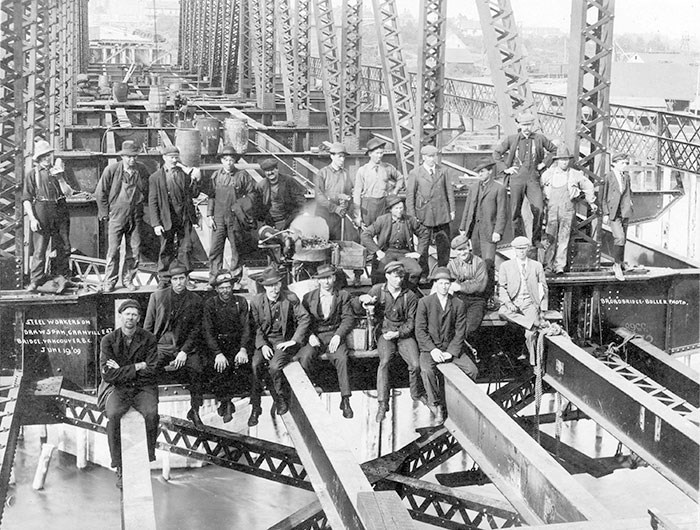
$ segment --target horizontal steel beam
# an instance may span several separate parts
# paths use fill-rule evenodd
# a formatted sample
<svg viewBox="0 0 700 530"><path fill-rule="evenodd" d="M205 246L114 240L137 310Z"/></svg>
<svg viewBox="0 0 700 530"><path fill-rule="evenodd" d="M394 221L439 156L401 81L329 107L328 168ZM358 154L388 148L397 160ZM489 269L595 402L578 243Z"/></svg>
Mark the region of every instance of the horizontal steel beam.
<svg viewBox="0 0 700 530"><path fill-rule="evenodd" d="M671 482L694 500L698 498L698 483L700 479L700 428L667 407L650 395L613 371L565 337L555 336L546 338L546 373L543 379L617 439L635 452Z"/></svg>
<svg viewBox="0 0 700 530"><path fill-rule="evenodd" d="M448 413L446 425L465 450L494 483L527 524L537 524L591 520L606 521L611 518L610 513L573 478L506 413L457 367L451 364L438 365L445 382L445 396Z"/></svg>

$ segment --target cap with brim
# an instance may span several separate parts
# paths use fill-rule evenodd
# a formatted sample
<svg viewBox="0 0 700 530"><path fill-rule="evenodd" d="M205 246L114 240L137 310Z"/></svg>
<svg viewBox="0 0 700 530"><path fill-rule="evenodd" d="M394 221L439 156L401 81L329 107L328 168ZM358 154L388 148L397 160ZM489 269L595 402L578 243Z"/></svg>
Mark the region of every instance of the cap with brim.
<svg viewBox="0 0 700 530"><path fill-rule="evenodd" d="M135 156L139 154L139 150L133 141L128 140L123 142L121 150L117 154L121 156Z"/></svg>
<svg viewBox="0 0 700 530"><path fill-rule="evenodd" d="M436 268L432 275L432 280L436 280L443 279L451 280L453 279L451 274L449 270L445 267L439 267L437 268Z"/></svg>
<svg viewBox="0 0 700 530"><path fill-rule="evenodd" d="M386 142L382 140L375 138L371 138L368 142L366 146L366 154L368 154L373 151L377 149L386 145Z"/></svg>
<svg viewBox="0 0 700 530"><path fill-rule="evenodd" d="M478 173L479 172L484 169L489 169L495 165L495 161L492 159L481 159L478 164L475 168L474 171Z"/></svg>
<svg viewBox="0 0 700 530"><path fill-rule="evenodd" d="M514 248L528 248L532 245L530 241L527 237L523 236L518 236L512 240L511 245Z"/></svg>
<svg viewBox="0 0 700 530"><path fill-rule="evenodd" d="M89 78L87 74L78 74L77 79L76 77L77 83L85 82L89 82Z"/></svg>
<svg viewBox="0 0 700 530"><path fill-rule="evenodd" d="M172 262L165 276L168 277L172 277L181 274L187 274L191 271L182 264L178 262Z"/></svg>
<svg viewBox="0 0 700 530"><path fill-rule="evenodd" d="M616 162L622 160L628 160L630 156L626 153L622 152L619 153L617 153L612 156L612 162Z"/></svg>
<svg viewBox="0 0 700 530"><path fill-rule="evenodd" d="M332 144L329 150L331 154L348 154L348 153L344 144L339 142L337 142Z"/></svg>
<svg viewBox="0 0 700 530"><path fill-rule="evenodd" d="M420 151L421 155L433 156L437 154L438 150L435 146L431 145L427 145L422 147Z"/></svg>
<svg viewBox="0 0 700 530"><path fill-rule="evenodd" d="M220 158L224 156L231 156L238 159L242 156L235 150L234 146L229 145L225 145L222 149L217 155Z"/></svg>
<svg viewBox="0 0 700 530"><path fill-rule="evenodd" d="M41 157L54 151L54 149L46 140L40 140L35 143L34 149L33 160L37 160Z"/></svg>
<svg viewBox="0 0 700 530"><path fill-rule="evenodd" d="M261 285L266 286L273 285L277 283L282 281L282 277L277 269L273 268L266 268L262 273L258 281Z"/></svg>
<svg viewBox="0 0 700 530"><path fill-rule="evenodd" d="M566 145L560 145L557 149L557 151L554 157L553 156L553 160L564 159L568 159L573 158L573 156Z"/></svg>
<svg viewBox="0 0 700 530"><path fill-rule="evenodd" d="M385 267L385 274L389 274L395 272L399 272L404 273L405 271L405 267L403 263L396 261L388 263Z"/></svg>
<svg viewBox="0 0 700 530"><path fill-rule="evenodd" d="M469 238L465 235L459 235L452 239L451 244L451 248L455 250L459 250L468 248L469 244Z"/></svg>
<svg viewBox="0 0 700 530"><path fill-rule="evenodd" d="M336 270L334 266L328 264L324 264L319 266L316 273L313 277L316 279L319 279L331 277L336 274Z"/></svg>
<svg viewBox="0 0 700 530"><path fill-rule="evenodd" d="M172 146L167 146L162 148L161 150L161 154L162 156L173 155L179 155L180 151L178 147L171 145Z"/></svg>
<svg viewBox="0 0 700 530"><path fill-rule="evenodd" d="M134 308L138 310L139 312L141 311L141 307L139 303L138 302L134 300L129 299L125 301L119 306L118 312L121 314L124 310L125 310L129 308Z"/></svg>
<svg viewBox="0 0 700 530"><path fill-rule="evenodd" d="M215 278L211 284L215 287L227 282L232 283L234 279L231 273L227 271L225 271L217 274Z"/></svg>
<svg viewBox="0 0 700 530"><path fill-rule="evenodd" d="M535 121L535 117L532 113L526 112L520 115L517 120L519 124L523 125L528 124L533 124Z"/></svg>
<svg viewBox="0 0 700 530"><path fill-rule="evenodd" d="M386 204L388 209L390 209L395 205L399 203L403 203L405 201L405 197L394 195L389 195L386 199Z"/></svg>
<svg viewBox="0 0 700 530"><path fill-rule="evenodd" d="M260 164L261 171L265 171L273 169L278 167L278 163L276 159L272 158L266 158L268 159L264 159Z"/></svg>

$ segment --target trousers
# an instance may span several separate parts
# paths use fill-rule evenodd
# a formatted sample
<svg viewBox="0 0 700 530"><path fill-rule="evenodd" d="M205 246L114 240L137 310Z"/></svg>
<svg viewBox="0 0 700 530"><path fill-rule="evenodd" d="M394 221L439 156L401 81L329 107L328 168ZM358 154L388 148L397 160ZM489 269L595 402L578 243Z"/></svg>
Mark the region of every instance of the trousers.
<svg viewBox="0 0 700 530"><path fill-rule="evenodd" d="M526 179L515 179L511 178L510 183L511 199L511 216L513 224L514 237L523 236L527 235L525 229L524 222L522 216L522 206L524 197L527 197L533 217L532 226L532 244L536 245L541 241L543 202L543 197L541 185L539 180L533 177L529 177Z"/></svg>
<svg viewBox="0 0 700 530"><path fill-rule="evenodd" d="M261 349L256 349L253 355L251 366L253 375L252 381L251 402L253 406L260 407L262 388L262 383L266 372L268 373L272 384L270 390L274 400L286 399L288 394L282 370L288 364L297 359L306 373L310 373L313 357L313 352L306 351L301 353L298 345L292 346L283 351L276 349L277 342L272 342L272 347L274 354L272 358L268 360L265 359ZM304 355L296 355L299 353Z"/></svg>
<svg viewBox="0 0 700 530"><path fill-rule="evenodd" d="M138 270L140 255L141 240L140 227L140 221L133 219L119 220L110 218L108 221L108 248L106 258L105 284L111 284L113 287L117 282L119 274L119 254L122 238L124 241L124 262L122 272L122 280L124 287L131 283Z"/></svg>
<svg viewBox="0 0 700 530"><path fill-rule="evenodd" d="M121 438L120 421L123 415L132 407L144 416L148 451L150 461L155 461L155 450L159 419L158 412L158 390L156 385L142 388L133 388L129 387L115 388L105 400L105 415L108 420L106 428L109 448L111 457L111 467L121 467Z"/></svg>
<svg viewBox="0 0 700 530"><path fill-rule="evenodd" d="M440 405L444 399L444 382L442 376L437 369L438 364L432 357L429 352L424 351L420 353L420 363L421 375L429 405ZM474 380L478 373L477 367L467 355L463 354L461 356L452 358L451 363L457 366L469 377Z"/></svg>
<svg viewBox="0 0 700 530"><path fill-rule="evenodd" d="M50 241L56 253L53 270L58 275L69 276L69 260L71 249L69 236L70 230L70 223L69 212L65 200L61 200L57 203L48 201L36 201L33 206L35 215L40 225L39 231L33 233L33 243L34 249L31 261L30 276L31 281L39 284L44 282L47 278L45 272L45 261L48 248Z"/></svg>
<svg viewBox="0 0 700 530"><path fill-rule="evenodd" d="M401 338L390 340L386 340L381 334L377 341L377 346L379 358L379 364L377 372L377 387L378 401L386 403L389 397L389 364L392 357L397 351L408 366L410 394L413 400L418 400L422 394L420 386L420 370L419 353L417 343L413 337Z"/></svg>
<svg viewBox="0 0 700 530"><path fill-rule="evenodd" d="M351 396L351 390L348 369L348 349L344 339L341 339L340 343L335 353L331 354L328 350L328 345L330 341L335 334L333 331L321 332L317 335L322 346L315 348L308 344L299 350L299 358L309 358L309 362L310 368L309 373L313 373L313 364L317 361L320 354L325 352L336 369L340 391L342 397L347 397Z"/></svg>

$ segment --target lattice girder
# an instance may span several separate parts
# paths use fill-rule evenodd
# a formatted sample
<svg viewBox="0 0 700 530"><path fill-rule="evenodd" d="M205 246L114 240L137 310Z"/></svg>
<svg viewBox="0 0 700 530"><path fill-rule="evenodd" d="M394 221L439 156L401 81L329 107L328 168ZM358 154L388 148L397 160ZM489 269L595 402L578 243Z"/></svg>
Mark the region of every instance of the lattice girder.
<svg viewBox="0 0 700 530"><path fill-rule="evenodd" d="M253 72L255 91L257 104L259 108L263 108L263 95L264 91L263 80L264 49L263 36L263 22L261 10L260 0L248 0L248 6L250 37L251 54L252 60L251 64Z"/></svg>
<svg viewBox="0 0 700 530"><path fill-rule="evenodd" d="M341 81L341 69L340 54L337 44L337 37L332 4L331 0L312 0L316 25L316 30L322 75L323 90L330 138L335 142L341 140L342 125L341 96L342 92Z"/></svg>
<svg viewBox="0 0 700 530"><path fill-rule="evenodd" d="M341 120L342 126L341 135L344 141L356 148L359 146L361 103L361 91L357 89L361 84L361 42L362 0L344 0L342 7L342 22L341 55L342 66L341 75L342 94L341 99Z"/></svg>
<svg viewBox="0 0 700 530"><path fill-rule="evenodd" d="M267 1L263 0L261 7L261 12L263 28L263 61L262 80L265 99L270 101L264 101L265 108L274 107L275 77L275 52L276 48L275 39L275 8L273 1Z"/></svg>
<svg viewBox="0 0 700 530"><path fill-rule="evenodd" d="M283 84L285 107L287 120L291 121L295 120L295 106L294 97L296 93L295 58L296 42L294 38L292 15L290 8L290 0L275 0L275 6L277 27L276 29L280 51L280 57L281 75Z"/></svg>
<svg viewBox="0 0 700 530"><path fill-rule="evenodd" d="M253 81L251 77L252 63L250 5L248 0L237 0L239 5L238 24L238 45L237 96L242 97L249 97Z"/></svg>
<svg viewBox="0 0 700 530"><path fill-rule="evenodd" d="M297 110L305 111L309 109L310 81L309 71L310 51L310 39L309 35L310 19L311 10L310 5L310 0L296 0L296 6L294 32L294 37L296 42L295 51L295 86L296 92L293 98L294 103Z"/></svg>

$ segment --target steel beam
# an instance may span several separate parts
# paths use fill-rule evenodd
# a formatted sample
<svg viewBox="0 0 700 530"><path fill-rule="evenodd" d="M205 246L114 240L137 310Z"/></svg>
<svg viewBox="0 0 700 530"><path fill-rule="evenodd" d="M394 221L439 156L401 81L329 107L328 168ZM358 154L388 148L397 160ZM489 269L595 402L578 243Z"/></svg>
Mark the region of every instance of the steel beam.
<svg viewBox="0 0 700 530"><path fill-rule="evenodd" d="M413 523L396 493L376 494L350 450L339 435L339 430L322 406L311 383L298 362L294 362L284 367L284 374L291 388L290 413L285 414L282 418L313 484L327 518L333 528L362 529L387 528L404 529L413 528Z"/></svg>
<svg viewBox="0 0 700 530"><path fill-rule="evenodd" d="M9 481L14 459L17 441L21 425L20 416L22 407L21 402L24 396L22 387L23 377L21 372L15 372L10 385L0 389L0 405L2 409L0 413L0 522L1 522L9 487Z"/></svg>
<svg viewBox="0 0 700 530"><path fill-rule="evenodd" d="M251 64L253 72L252 76L254 81L256 100L259 108L263 108L263 104L262 97L264 92L263 79L264 52L263 33L263 22L260 3L260 0L248 0L248 17L250 36L250 56L252 57Z"/></svg>
<svg viewBox="0 0 700 530"><path fill-rule="evenodd" d="M457 367L451 364L438 365L445 382L445 397L448 413L447 428L528 524L535 524L594 520L602 522L611 519L611 514L595 499L525 432L512 419Z"/></svg>
<svg viewBox="0 0 700 530"><path fill-rule="evenodd" d="M292 121L295 119L295 106L294 97L296 93L295 58L296 42L294 38L292 15L290 8L290 0L275 0L275 6L277 26L276 31L278 38L278 46L280 50L280 59L281 75L283 84L285 108L287 120Z"/></svg>
<svg viewBox="0 0 700 530"><path fill-rule="evenodd" d="M362 0L343 0L342 15L341 58L342 63L341 78L342 91L341 100L341 120L342 124L341 137L347 148L351 151L359 151L361 100L362 91L358 89L361 85L361 57L362 45L361 40Z"/></svg>
<svg viewBox="0 0 700 530"><path fill-rule="evenodd" d="M207 69L209 77L209 87L222 87L222 63L225 34L228 34L228 24L231 18L227 18L226 5L231 0L211 0L210 24L208 28L208 36L207 43L211 50L208 59Z"/></svg>
<svg viewBox="0 0 700 530"><path fill-rule="evenodd" d="M275 16L274 1L261 0L261 8L263 47L262 88L263 88L262 105L262 109L275 109L275 53L276 49L275 40Z"/></svg>
<svg viewBox="0 0 700 530"><path fill-rule="evenodd" d="M303 126L308 126L309 122L309 108L310 74L309 70L310 50L309 30L310 22L310 0L296 0L296 7L294 31L296 44L295 51L295 77L296 93L293 99L296 107L295 116L298 125Z"/></svg>
<svg viewBox="0 0 700 530"><path fill-rule="evenodd" d="M251 34L250 7L249 0L237 0L240 9L239 13L238 34L238 53L237 96L242 97L249 97L253 82L252 77L252 61Z"/></svg>
<svg viewBox="0 0 700 530"><path fill-rule="evenodd" d="M331 0L312 0L314 8L319 53L321 62L322 80L329 134L332 141L340 141L342 128L341 115L341 98L342 90L341 86L340 55L337 43L337 37L332 4Z"/></svg>
<svg viewBox="0 0 700 530"><path fill-rule="evenodd" d="M560 337L546 337L546 372L544 380L610 433L614 437L631 449L691 498L697 501L700 476L700 428L670 409L625 378L610 369L566 338Z"/></svg>

